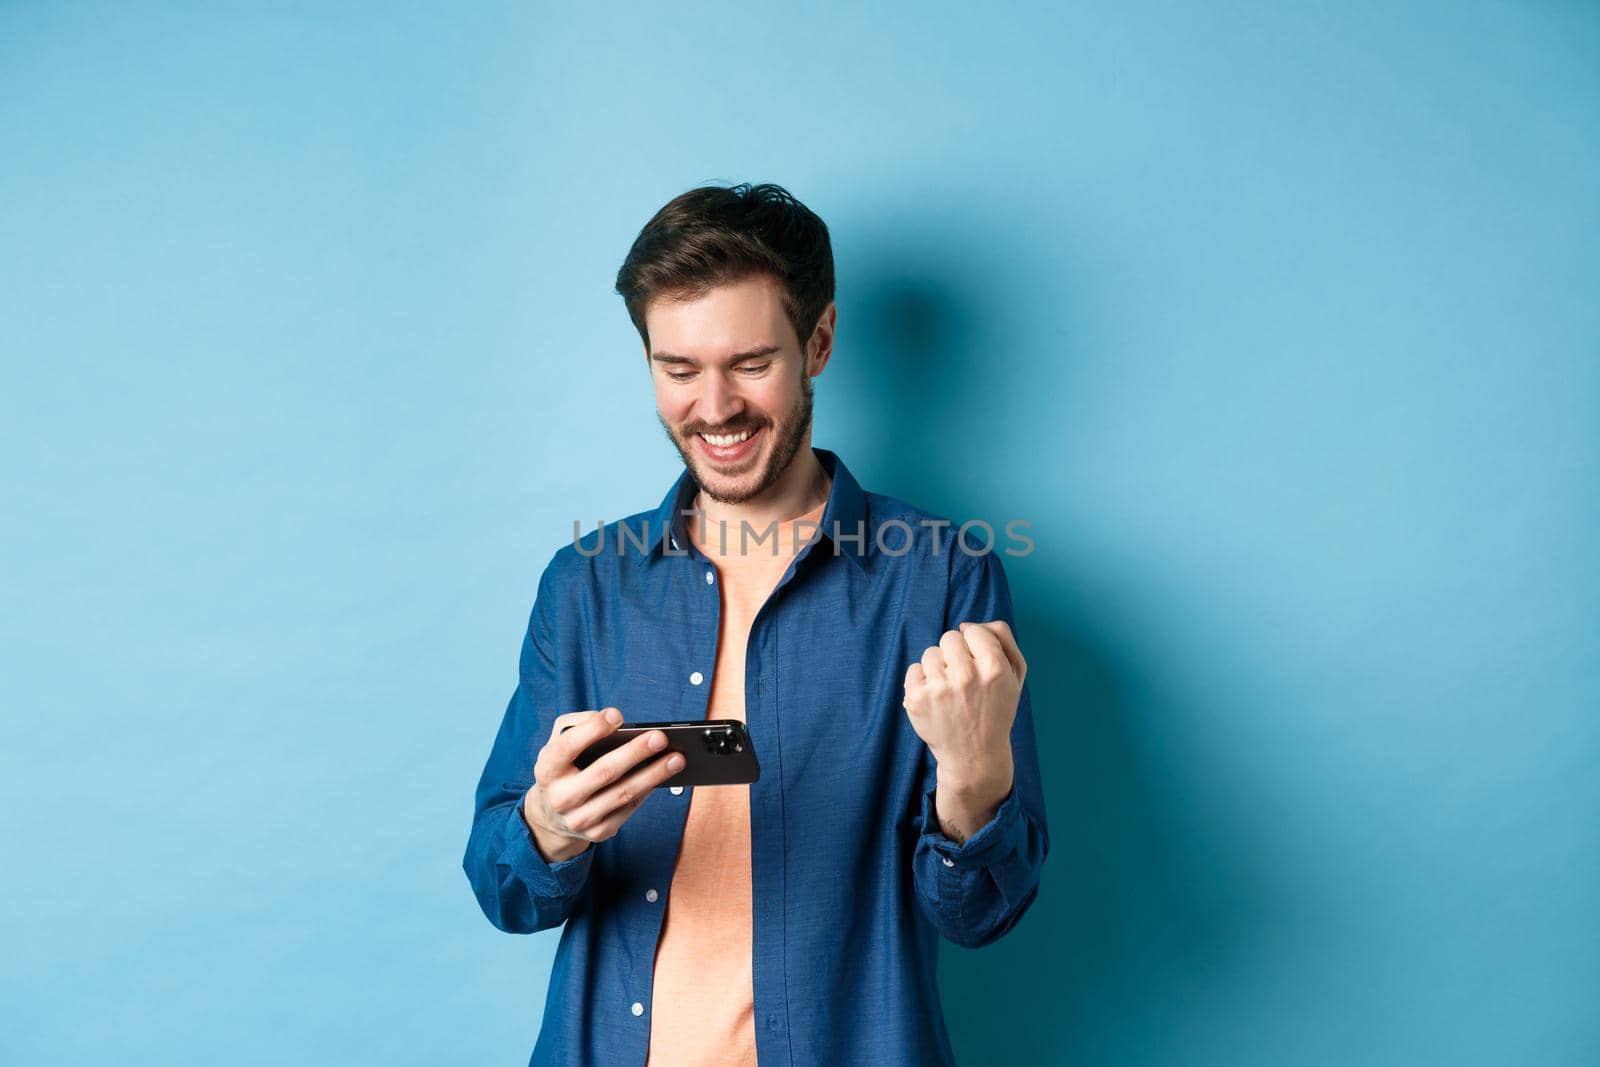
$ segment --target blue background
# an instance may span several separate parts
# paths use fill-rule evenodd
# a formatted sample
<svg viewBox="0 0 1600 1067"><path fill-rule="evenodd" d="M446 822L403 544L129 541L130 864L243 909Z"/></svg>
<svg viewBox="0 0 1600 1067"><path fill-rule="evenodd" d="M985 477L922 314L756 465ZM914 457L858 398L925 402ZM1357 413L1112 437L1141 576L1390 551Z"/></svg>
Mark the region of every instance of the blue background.
<svg viewBox="0 0 1600 1067"><path fill-rule="evenodd" d="M522 1064L532 1047L556 934L508 938L483 921L459 868L476 776L515 680L517 650L541 566L572 530L654 505L677 472L612 276L637 229L672 194L709 180L783 182L831 224L840 278L838 351L817 387L816 444L838 450L867 486L958 517L1032 521L1036 553L1008 561L1040 727L1054 841L1039 903L1011 939L943 961L947 1011L962 1062L1118 1065L1596 1064L1600 1045L1600 8L1585 2L939 5L561 10L517 6L4 4L0 10L0 458L3 468L4 631L0 681L0 1063Z"/></svg>

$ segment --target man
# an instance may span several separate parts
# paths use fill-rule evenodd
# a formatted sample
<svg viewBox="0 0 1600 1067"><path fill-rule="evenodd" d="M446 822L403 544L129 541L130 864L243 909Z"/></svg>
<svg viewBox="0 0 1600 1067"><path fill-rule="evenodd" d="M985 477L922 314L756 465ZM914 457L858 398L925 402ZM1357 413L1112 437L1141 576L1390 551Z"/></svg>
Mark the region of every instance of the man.
<svg viewBox="0 0 1600 1067"><path fill-rule="evenodd" d="M1012 928L1035 897L1048 842L1024 659L1012 634L1012 600L998 555L958 541L947 520L862 488L835 453L811 447L812 383L831 357L836 318L831 247L824 222L777 185L696 188L669 202L641 231L619 273L617 286L643 341L660 420L686 468L658 506L561 548L542 573L521 653L521 674L480 781L464 867L485 915L501 930L524 933L564 924L533 1064L938 1064L952 1061L935 979L939 935L965 946L986 945ZM682 755L657 758L666 738L652 730L579 771L574 757L624 722L708 719L744 720L762 772L754 785L656 789L682 768Z"/></svg>

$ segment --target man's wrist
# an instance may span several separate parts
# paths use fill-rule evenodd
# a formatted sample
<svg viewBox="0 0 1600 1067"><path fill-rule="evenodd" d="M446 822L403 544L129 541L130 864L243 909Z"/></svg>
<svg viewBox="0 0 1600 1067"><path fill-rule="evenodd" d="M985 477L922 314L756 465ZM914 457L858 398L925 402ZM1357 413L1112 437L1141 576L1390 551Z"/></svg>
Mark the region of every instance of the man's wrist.
<svg viewBox="0 0 1600 1067"><path fill-rule="evenodd" d="M947 792L969 804L981 804L991 800L996 807L1010 791L1014 776L1014 762L1008 749L999 756L989 761L959 764L954 761L935 762L936 780L940 792Z"/></svg>
<svg viewBox="0 0 1600 1067"><path fill-rule="evenodd" d="M1012 788L1014 770L1009 758L1003 766L970 774L940 765L936 775L935 812L941 833L958 844L962 843L993 819Z"/></svg>
<svg viewBox="0 0 1600 1067"><path fill-rule="evenodd" d="M572 859L584 852L590 844L588 840L551 831L529 817L527 796L519 806L521 819L537 850L546 863L557 863Z"/></svg>

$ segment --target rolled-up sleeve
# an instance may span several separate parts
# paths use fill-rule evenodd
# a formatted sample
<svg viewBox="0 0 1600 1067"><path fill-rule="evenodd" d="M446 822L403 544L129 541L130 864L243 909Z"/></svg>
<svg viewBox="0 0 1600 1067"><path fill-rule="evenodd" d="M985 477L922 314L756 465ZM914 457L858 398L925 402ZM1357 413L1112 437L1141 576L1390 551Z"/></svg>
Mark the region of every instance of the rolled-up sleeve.
<svg viewBox="0 0 1600 1067"><path fill-rule="evenodd" d="M1028 684L1024 681L1011 734L1014 773L1012 788L988 823L959 844L949 839L940 830L935 807L935 766L930 754L926 762L919 820L920 834L913 853L913 873L917 895L924 912L947 939L969 948L991 943L1013 928L1037 896L1041 870L1048 851L1048 834ZM1004 568L993 552L972 558L963 554L955 556L944 629L955 629L963 622L1006 621L1027 655L1023 637L1017 634L1013 608Z"/></svg>

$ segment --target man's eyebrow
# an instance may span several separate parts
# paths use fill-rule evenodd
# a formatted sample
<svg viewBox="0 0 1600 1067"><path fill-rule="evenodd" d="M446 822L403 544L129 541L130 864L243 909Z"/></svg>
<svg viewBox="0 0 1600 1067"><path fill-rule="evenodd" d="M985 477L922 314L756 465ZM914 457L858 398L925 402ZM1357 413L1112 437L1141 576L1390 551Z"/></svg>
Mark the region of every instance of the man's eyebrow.
<svg viewBox="0 0 1600 1067"><path fill-rule="evenodd" d="M746 360L778 354L783 350L779 345L769 345L763 347L742 352L736 353L728 359L728 363L736 363ZM673 364L681 364L693 366L700 366L699 361L688 357L660 351L651 354L652 361Z"/></svg>

